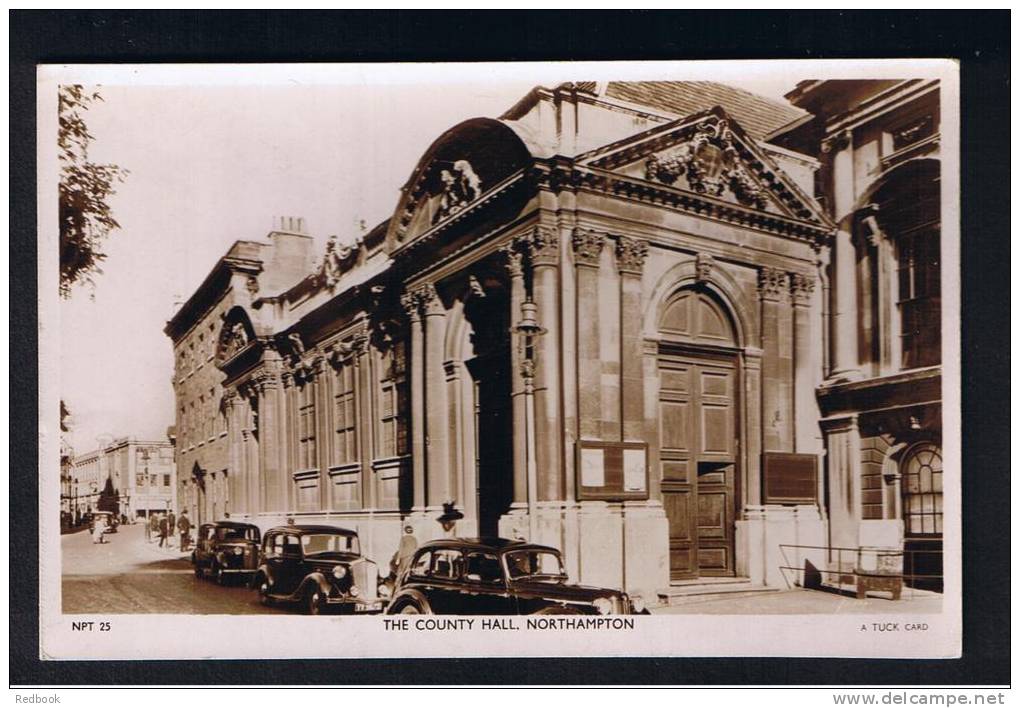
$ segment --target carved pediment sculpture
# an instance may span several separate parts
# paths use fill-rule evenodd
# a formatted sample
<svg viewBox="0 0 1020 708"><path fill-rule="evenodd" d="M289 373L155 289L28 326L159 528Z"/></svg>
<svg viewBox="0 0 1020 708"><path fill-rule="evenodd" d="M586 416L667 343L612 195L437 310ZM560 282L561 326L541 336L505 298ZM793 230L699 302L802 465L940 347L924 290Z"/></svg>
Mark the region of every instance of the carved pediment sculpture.
<svg viewBox="0 0 1020 708"><path fill-rule="evenodd" d="M226 358L230 358L244 348L249 343L248 335L245 326L241 321L236 321L228 325L224 333L223 342L223 351Z"/></svg>
<svg viewBox="0 0 1020 708"><path fill-rule="evenodd" d="M432 217L433 225L458 212L475 200L481 195L481 181L467 160L461 159L455 161L447 168L442 169L439 174L439 199L437 208Z"/></svg>
<svg viewBox="0 0 1020 708"><path fill-rule="evenodd" d="M713 196L721 196L728 191L743 205L763 209L767 204L767 196L741 164L733 135L725 119L700 124L687 142L649 157L645 163L646 178L673 186L682 176L692 191Z"/></svg>

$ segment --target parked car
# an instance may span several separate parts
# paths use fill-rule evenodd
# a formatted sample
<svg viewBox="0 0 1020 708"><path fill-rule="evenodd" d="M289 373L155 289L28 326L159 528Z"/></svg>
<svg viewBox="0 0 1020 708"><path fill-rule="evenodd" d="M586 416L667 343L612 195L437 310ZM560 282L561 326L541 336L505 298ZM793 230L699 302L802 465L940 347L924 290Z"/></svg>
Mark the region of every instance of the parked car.
<svg viewBox="0 0 1020 708"><path fill-rule="evenodd" d="M573 584L568 581L560 552L556 548L501 538L463 538L438 540L425 543L417 550L408 567L398 579L386 614L481 614L502 615L525 614L641 614L646 612L642 600L617 590Z"/></svg>
<svg viewBox="0 0 1020 708"><path fill-rule="evenodd" d="M96 511L91 516L89 523L90 532L94 531L97 520L102 519L105 527L105 533L116 533L120 522L119 517L114 513L107 511Z"/></svg>
<svg viewBox="0 0 1020 708"><path fill-rule="evenodd" d="M196 544L192 554L192 560L196 577L211 576L220 585L226 584L231 577L240 577L250 581L258 568L260 557L260 529L253 525L239 522L222 521L215 523L201 524L198 529Z"/></svg>
<svg viewBox="0 0 1020 708"><path fill-rule="evenodd" d="M267 605L274 602L301 603L309 614L319 614L329 609L360 613L381 612L385 604L385 591L380 592L377 564L361 555L357 533L343 528L321 525L290 525L271 529L263 536L262 559L255 576L254 585L262 602Z"/></svg>

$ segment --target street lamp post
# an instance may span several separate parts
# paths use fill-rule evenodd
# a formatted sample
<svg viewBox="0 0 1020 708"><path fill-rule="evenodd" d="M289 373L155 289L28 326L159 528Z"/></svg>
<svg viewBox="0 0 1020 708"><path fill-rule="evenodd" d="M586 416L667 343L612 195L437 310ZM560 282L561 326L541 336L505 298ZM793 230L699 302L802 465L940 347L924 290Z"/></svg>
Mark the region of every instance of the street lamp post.
<svg viewBox="0 0 1020 708"><path fill-rule="evenodd" d="M525 410L527 494L529 524L529 540L535 542L537 535L537 478L535 404L534 399L536 339L546 332L538 323L536 318L537 306L529 297L521 305L521 319L514 328L517 335L520 357L520 373L524 382Z"/></svg>

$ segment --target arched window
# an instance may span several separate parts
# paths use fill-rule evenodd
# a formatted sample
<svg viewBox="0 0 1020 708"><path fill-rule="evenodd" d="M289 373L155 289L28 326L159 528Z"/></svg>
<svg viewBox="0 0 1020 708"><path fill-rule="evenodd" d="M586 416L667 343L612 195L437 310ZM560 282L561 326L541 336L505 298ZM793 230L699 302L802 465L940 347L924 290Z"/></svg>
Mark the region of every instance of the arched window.
<svg viewBox="0 0 1020 708"><path fill-rule="evenodd" d="M900 465L905 527L907 537L942 535L943 504L942 457L940 448L932 443L921 443L908 450Z"/></svg>
<svg viewBox="0 0 1020 708"><path fill-rule="evenodd" d="M897 305L899 312L902 361L901 365L903 369L935 365L940 362L941 329L940 314L940 236L938 222L922 225L898 236L896 241L898 294Z"/></svg>
<svg viewBox="0 0 1020 708"><path fill-rule="evenodd" d="M701 344L732 347L736 345L735 328L727 311L711 294L700 289L684 288L671 298L663 310L660 322L660 331L665 335Z"/></svg>

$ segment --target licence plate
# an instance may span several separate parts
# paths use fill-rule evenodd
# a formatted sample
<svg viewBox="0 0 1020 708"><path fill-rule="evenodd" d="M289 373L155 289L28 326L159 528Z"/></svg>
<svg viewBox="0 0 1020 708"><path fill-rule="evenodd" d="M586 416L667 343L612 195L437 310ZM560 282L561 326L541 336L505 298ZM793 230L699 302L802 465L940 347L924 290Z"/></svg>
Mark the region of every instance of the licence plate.
<svg viewBox="0 0 1020 708"><path fill-rule="evenodd" d="M355 612L369 612L383 609L382 608L382 601L369 604L359 604L355 606Z"/></svg>

